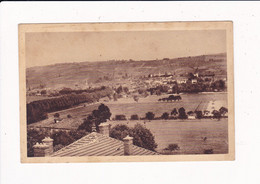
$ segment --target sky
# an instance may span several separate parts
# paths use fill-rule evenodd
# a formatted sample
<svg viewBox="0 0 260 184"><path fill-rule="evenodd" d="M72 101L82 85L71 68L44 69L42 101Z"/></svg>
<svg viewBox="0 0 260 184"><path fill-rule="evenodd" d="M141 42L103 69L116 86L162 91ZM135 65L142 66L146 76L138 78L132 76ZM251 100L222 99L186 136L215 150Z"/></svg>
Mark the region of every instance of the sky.
<svg viewBox="0 0 260 184"><path fill-rule="evenodd" d="M54 32L26 33L26 49L25 53L26 57L26 67L41 66L59 63L68 63L89 61L87 62L114 60L130 60L143 60L184 57L209 54L222 53L226 52L226 34L225 30L175 30L173 31L137 31L91 32Z"/></svg>

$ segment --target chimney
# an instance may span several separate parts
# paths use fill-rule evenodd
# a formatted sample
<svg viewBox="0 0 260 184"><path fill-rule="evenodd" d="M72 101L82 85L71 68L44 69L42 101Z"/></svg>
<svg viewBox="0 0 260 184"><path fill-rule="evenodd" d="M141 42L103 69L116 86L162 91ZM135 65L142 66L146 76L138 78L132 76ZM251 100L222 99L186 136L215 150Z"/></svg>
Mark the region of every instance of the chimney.
<svg viewBox="0 0 260 184"><path fill-rule="evenodd" d="M36 145L33 146L34 150L34 157L44 157L49 155L49 146L45 144L39 144L37 141Z"/></svg>
<svg viewBox="0 0 260 184"><path fill-rule="evenodd" d="M124 155L132 155L133 151L132 149L133 145L133 137L126 136L123 140L124 144Z"/></svg>
<svg viewBox="0 0 260 184"><path fill-rule="evenodd" d="M99 125L99 129L100 133L109 137L109 132L110 134L109 128L110 130L110 124L106 123L102 123Z"/></svg>
<svg viewBox="0 0 260 184"><path fill-rule="evenodd" d="M48 156L53 153L53 139L49 138L51 137L47 137L41 141L44 143L38 144L40 143L35 143L37 144L33 146L34 150L34 157L43 157Z"/></svg>
<svg viewBox="0 0 260 184"><path fill-rule="evenodd" d="M44 137L46 138L42 140L43 144L44 144L48 145L49 149L49 154L52 154L53 152L53 139L52 139L49 137Z"/></svg>
<svg viewBox="0 0 260 184"><path fill-rule="evenodd" d="M91 127L91 132L96 132L96 125L93 121Z"/></svg>

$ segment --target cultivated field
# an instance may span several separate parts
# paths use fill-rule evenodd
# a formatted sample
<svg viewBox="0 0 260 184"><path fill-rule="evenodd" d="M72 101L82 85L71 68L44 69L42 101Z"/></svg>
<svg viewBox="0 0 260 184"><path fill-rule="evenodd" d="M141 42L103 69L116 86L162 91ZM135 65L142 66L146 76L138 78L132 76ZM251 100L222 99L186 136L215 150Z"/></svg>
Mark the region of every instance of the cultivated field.
<svg viewBox="0 0 260 184"><path fill-rule="evenodd" d="M119 114L124 114L128 119L134 114L138 114L139 117L145 117L145 114L149 111L153 112L157 118L165 112L171 113L174 108L178 109L184 107L187 113L188 111L203 110L208 110L209 107L211 112L213 110L212 106L212 102L214 102L215 109L218 110L222 106L227 107L227 93L203 93L199 94L181 94L182 99L181 101L171 102L158 102L158 99L167 97L170 95L164 95L158 96L154 95L144 98L140 98L138 102L136 102L131 98L122 98L115 102L113 101L106 103L112 113L112 117Z"/></svg>
<svg viewBox="0 0 260 184"><path fill-rule="evenodd" d="M209 149L213 149L214 154L223 154L228 152L228 122L227 118L219 120L187 120L183 121L177 120L168 120L136 121L111 121L112 127L118 124L125 124L130 127L132 127L136 124L139 123L151 130L155 138L156 143L158 144L157 151L160 151L165 148L170 144L178 144L180 150L173 152L176 154L203 154L204 150Z"/></svg>

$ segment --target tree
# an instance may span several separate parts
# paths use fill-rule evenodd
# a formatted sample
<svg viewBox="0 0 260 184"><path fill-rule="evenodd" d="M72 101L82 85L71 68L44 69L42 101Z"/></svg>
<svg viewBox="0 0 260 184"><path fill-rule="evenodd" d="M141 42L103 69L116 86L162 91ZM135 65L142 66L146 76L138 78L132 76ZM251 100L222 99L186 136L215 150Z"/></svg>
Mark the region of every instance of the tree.
<svg viewBox="0 0 260 184"><path fill-rule="evenodd" d="M146 115L146 119L151 120L153 120L155 116L156 115L152 112L147 112Z"/></svg>
<svg viewBox="0 0 260 184"><path fill-rule="evenodd" d="M220 114L223 116L225 116L228 111L228 109L224 107L221 107L219 110Z"/></svg>
<svg viewBox="0 0 260 184"><path fill-rule="evenodd" d="M116 115L115 118L115 120L126 120L126 116L124 115Z"/></svg>
<svg viewBox="0 0 260 184"><path fill-rule="evenodd" d="M119 140L123 140L123 138L124 138L128 135L130 135L130 128L128 126L124 125L117 125L111 129L110 132L110 137L115 138Z"/></svg>
<svg viewBox="0 0 260 184"><path fill-rule="evenodd" d="M132 130L132 135L130 131L130 136L134 137L133 138L133 144L143 148L148 149L152 151L155 151L155 148L157 148L157 144L155 142L154 136L151 132L150 130L139 124L136 124L134 128Z"/></svg>
<svg viewBox="0 0 260 184"><path fill-rule="evenodd" d="M122 140L128 135L132 137L133 137L133 144L140 147L154 151L157 146L157 145L155 142L154 137L150 130L146 128L139 124L136 124L134 128L129 128L128 126L124 125L117 125L111 129L110 134L110 136L117 139Z"/></svg>
<svg viewBox="0 0 260 184"><path fill-rule="evenodd" d="M55 113L54 116L55 118L59 118L60 116L60 114L59 113Z"/></svg>
<svg viewBox="0 0 260 184"><path fill-rule="evenodd" d="M92 127L93 125L96 126L96 130L99 131L99 126L102 122L106 122L107 119L110 119L111 115L110 109L105 105L103 104L101 104L98 108L97 110L93 110L91 115L89 115L87 119L84 119L84 122L77 128L80 130L85 130L89 132L92 132Z"/></svg>
<svg viewBox="0 0 260 184"><path fill-rule="evenodd" d="M179 118L182 119L187 119L187 116L184 108L182 107L178 110L179 114Z"/></svg>
<svg viewBox="0 0 260 184"><path fill-rule="evenodd" d="M73 117L69 114L68 113L67 118L71 118Z"/></svg>
<svg viewBox="0 0 260 184"><path fill-rule="evenodd" d="M165 119L169 119L169 113L166 112L162 114L161 118L167 120Z"/></svg>
<svg viewBox="0 0 260 184"><path fill-rule="evenodd" d="M219 111L215 110L212 111L213 117L214 118L219 120L221 117L221 115Z"/></svg>
<svg viewBox="0 0 260 184"><path fill-rule="evenodd" d="M138 120L139 118L137 114L133 114L135 115L131 115L131 120Z"/></svg>
<svg viewBox="0 0 260 184"><path fill-rule="evenodd" d="M139 97L136 95L133 97L134 101L138 102L139 101Z"/></svg>
<svg viewBox="0 0 260 184"><path fill-rule="evenodd" d="M47 91L46 90L42 90L41 93L41 95L46 95L47 93Z"/></svg>
<svg viewBox="0 0 260 184"><path fill-rule="evenodd" d="M203 116L202 111L195 111L196 115L197 120L198 119L202 119Z"/></svg>
<svg viewBox="0 0 260 184"><path fill-rule="evenodd" d="M171 115L172 115L176 116L178 113L176 108L174 108L171 113Z"/></svg>
<svg viewBox="0 0 260 184"><path fill-rule="evenodd" d="M177 145L179 144L169 144L167 148L165 148L165 150L176 151L174 150L178 150L181 148Z"/></svg>

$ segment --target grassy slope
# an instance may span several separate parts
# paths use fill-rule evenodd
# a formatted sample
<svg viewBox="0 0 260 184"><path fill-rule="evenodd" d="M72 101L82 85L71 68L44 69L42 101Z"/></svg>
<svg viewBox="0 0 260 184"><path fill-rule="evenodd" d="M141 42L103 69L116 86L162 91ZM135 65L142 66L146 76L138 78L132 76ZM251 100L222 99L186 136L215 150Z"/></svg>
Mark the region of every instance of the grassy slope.
<svg viewBox="0 0 260 184"><path fill-rule="evenodd" d="M177 74L184 74L188 72L193 72L198 67L202 71L214 71L216 75L221 76L226 76L226 60L224 59L220 61L213 61L209 62L205 60L204 56L197 56L195 57L179 58L167 60L133 61L117 61L95 62L68 63L45 66L28 68L26 73L27 81L28 86L34 87L39 85L44 84L51 88L59 88L65 86L70 86L77 84L81 85L88 81L88 83L95 83L99 78L104 76L111 77L113 81L120 79L122 79L122 75L126 74L127 72L128 76L137 77L150 74L151 73L162 73L169 72ZM107 84L107 80L102 83Z"/></svg>

